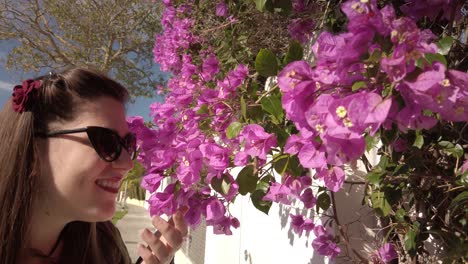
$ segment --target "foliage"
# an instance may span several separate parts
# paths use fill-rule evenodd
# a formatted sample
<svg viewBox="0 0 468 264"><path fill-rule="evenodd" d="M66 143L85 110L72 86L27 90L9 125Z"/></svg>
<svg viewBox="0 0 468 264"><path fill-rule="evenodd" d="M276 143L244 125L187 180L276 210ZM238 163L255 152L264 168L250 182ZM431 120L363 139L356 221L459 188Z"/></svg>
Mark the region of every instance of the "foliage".
<svg viewBox="0 0 468 264"><path fill-rule="evenodd" d="M135 199L140 200L145 200L146 191L141 187L141 183L142 179L145 174L145 169L138 161L134 161L134 167L126 175L121 185L120 192L126 192L126 197Z"/></svg>
<svg viewBox="0 0 468 264"><path fill-rule="evenodd" d="M9 40L19 44L7 56L6 67L22 72L37 71L51 68L57 70L71 66L92 66L110 75L123 82L133 95L144 95L149 96L154 93L153 87L158 83L163 83L161 76L154 75L151 69L153 62L151 54L154 41L154 35L161 30L159 22L161 6L140 1L115 0L109 1L39 0L30 1L2 0L0 4L0 40Z"/></svg>
<svg viewBox="0 0 468 264"><path fill-rule="evenodd" d="M122 210L117 210L113 216L112 218L112 222L115 226L116 225L118 221L124 217L128 212L128 209L124 209Z"/></svg>
<svg viewBox="0 0 468 264"><path fill-rule="evenodd" d="M180 206L189 206L186 219L190 225L197 226L203 217L216 233L229 235L241 223L228 210L237 195L249 195L254 207L267 214L273 202L288 205L298 199L305 208L330 219L341 231L334 237L312 219L291 215L291 226L298 234L314 232L315 238L311 245L318 253L332 258L350 251L357 256L356 262L388 262L397 257L402 262L424 262L427 239L436 240L447 249L444 255L434 257L448 261L466 261L467 222L467 161L468 79L466 59L466 14L460 1L440 1L430 6L422 1L272 1L166 1L162 19L163 33L156 37L155 60L173 75L162 92L167 93L165 102L152 104L154 129L147 128L140 117L131 119L130 126L139 135L141 151L139 160L149 172L141 184L153 194L149 201L151 214L171 214ZM354 183L365 185L364 203L374 209L384 226L374 256L363 256L353 249L337 217L334 194L341 189L346 180L345 169L361 160L367 170L365 181ZM365 152L376 148L381 161L374 166L367 160ZM172 183L162 192L155 192L164 178L172 178ZM235 166L242 168L238 174L232 173Z"/></svg>

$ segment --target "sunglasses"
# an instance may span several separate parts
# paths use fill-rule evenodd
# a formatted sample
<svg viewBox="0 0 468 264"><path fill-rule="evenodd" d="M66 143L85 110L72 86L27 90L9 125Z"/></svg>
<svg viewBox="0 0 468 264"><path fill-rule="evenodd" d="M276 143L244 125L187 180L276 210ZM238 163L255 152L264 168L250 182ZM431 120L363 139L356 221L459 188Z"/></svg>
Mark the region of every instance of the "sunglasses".
<svg viewBox="0 0 468 264"><path fill-rule="evenodd" d="M107 162L112 162L118 159L120 156L123 148L128 152L132 160L136 158L137 154L136 145L136 137L134 133L129 133L122 138L117 132L111 129L102 127L92 126L87 126L89 127L69 130L61 130L37 135L44 137L53 137L60 135L79 133L86 132L88 136L90 142L93 147L100 158Z"/></svg>

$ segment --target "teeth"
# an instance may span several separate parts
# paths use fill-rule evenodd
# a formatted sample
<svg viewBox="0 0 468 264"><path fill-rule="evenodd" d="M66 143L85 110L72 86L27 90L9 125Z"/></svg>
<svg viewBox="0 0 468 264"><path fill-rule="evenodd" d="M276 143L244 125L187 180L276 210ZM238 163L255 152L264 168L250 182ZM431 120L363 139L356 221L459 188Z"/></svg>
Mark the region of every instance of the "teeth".
<svg viewBox="0 0 468 264"><path fill-rule="evenodd" d="M103 187L104 187L110 188L117 189L120 187L120 181L113 181L103 180L99 180L95 182L97 183L97 184Z"/></svg>

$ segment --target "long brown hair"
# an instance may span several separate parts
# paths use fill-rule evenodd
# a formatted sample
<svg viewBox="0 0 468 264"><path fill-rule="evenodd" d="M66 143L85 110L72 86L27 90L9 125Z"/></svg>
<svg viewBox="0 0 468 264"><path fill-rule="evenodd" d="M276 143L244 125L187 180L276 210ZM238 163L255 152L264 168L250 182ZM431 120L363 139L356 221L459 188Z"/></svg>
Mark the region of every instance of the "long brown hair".
<svg viewBox="0 0 468 264"><path fill-rule="evenodd" d="M90 69L74 68L59 74L51 74L37 79L41 81L41 87L35 96L34 103L27 111L20 113L13 111L11 98L0 113L0 229L0 263L16 263L20 253L26 242L33 201L38 189L38 174L40 170L38 145L35 139L35 133L48 131L48 125L55 121L70 121L76 116L81 102L92 101L102 97L111 97L125 104L128 99L128 93L124 87L99 72ZM68 224L63 236L64 243L60 263L79 263L131 263L128 253L118 231L111 222L90 223L82 222L73 222Z"/></svg>

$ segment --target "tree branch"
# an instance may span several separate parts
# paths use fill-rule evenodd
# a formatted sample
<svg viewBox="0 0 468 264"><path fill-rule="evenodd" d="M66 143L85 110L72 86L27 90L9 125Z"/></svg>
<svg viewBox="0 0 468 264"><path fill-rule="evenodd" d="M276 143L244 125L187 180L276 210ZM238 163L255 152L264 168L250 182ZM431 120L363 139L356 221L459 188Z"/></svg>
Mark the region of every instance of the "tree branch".
<svg viewBox="0 0 468 264"><path fill-rule="evenodd" d="M343 241L344 241L347 246L361 261L361 263L369 263L368 260L359 254L352 246L348 240L346 234L343 229L343 227L340 223L338 217L336 203L335 199L334 194L333 192L330 192L331 199L334 217L334 219L335 221Z"/></svg>

